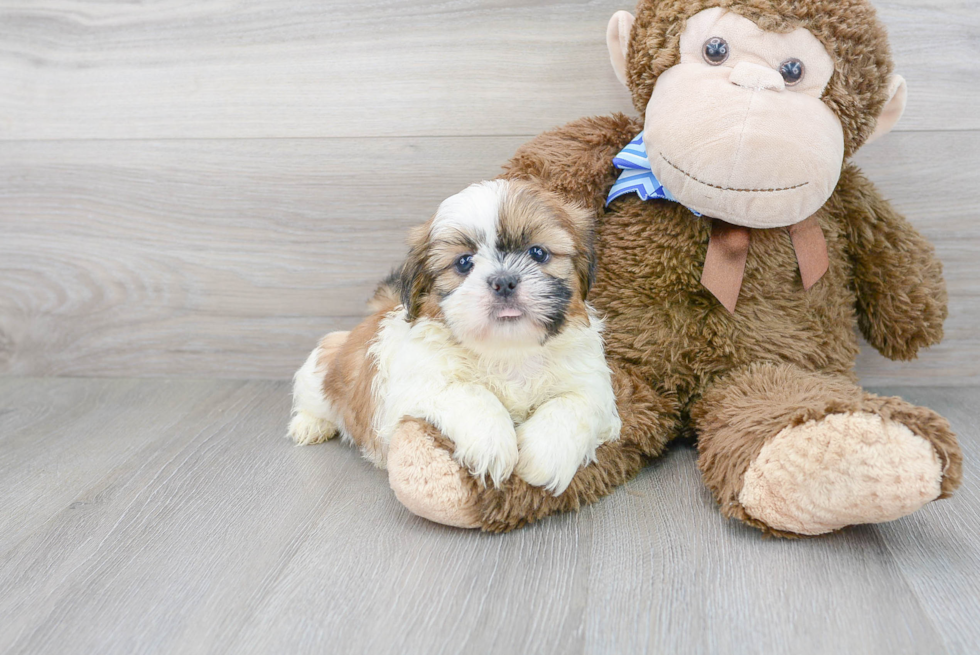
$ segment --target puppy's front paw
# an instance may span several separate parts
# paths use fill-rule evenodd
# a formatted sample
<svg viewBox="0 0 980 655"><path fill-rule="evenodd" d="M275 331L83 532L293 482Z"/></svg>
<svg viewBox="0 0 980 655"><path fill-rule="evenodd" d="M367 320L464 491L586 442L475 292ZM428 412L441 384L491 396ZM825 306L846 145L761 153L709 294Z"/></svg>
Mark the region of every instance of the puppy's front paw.
<svg viewBox="0 0 980 655"><path fill-rule="evenodd" d="M585 453L581 452L569 435L556 432L561 427L531 420L518 428L519 459L516 474L531 485L542 487L557 496L564 492L585 460Z"/></svg>
<svg viewBox="0 0 980 655"><path fill-rule="evenodd" d="M298 445L310 445L320 443L330 439L337 434L337 427L331 422L304 411L298 411L293 415L288 428L288 436Z"/></svg>
<svg viewBox="0 0 980 655"><path fill-rule="evenodd" d="M489 475L494 485L498 487L511 475L518 460L517 438L512 424L504 424L492 421L480 426L472 428L464 438L454 439L455 447L454 458L478 478Z"/></svg>

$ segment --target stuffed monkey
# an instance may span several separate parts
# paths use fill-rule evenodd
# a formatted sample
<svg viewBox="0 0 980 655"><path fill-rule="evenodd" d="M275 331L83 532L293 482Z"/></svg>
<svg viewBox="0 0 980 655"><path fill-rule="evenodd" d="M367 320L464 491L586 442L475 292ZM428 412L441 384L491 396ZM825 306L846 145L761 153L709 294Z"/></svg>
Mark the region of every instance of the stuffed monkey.
<svg viewBox="0 0 980 655"><path fill-rule="evenodd" d="M389 446L389 480L399 499L414 513L446 524L502 531L595 501L630 479L674 437L696 437L702 475L723 513L778 536L817 535L852 525L894 520L954 491L961 479L961 452L946 420L929 409L865 392L856 382L857 329L884 356L905 361L942 337L947 297L941 267L930 244L887 203L849 158L864 144L889 131L905 109L906 85L893 69L885 31L867 0L641 0L634 16L619 11L610 22L607 34L613 68L631 93L639 118L618 115L582 119L541 135L519 149L505 169L505 177L533 180L597 212L598 276L589 298L606 318L605 340L623 426L621 439L604 445L558 497L513 476L498 488L474 479L453 460L451 446L430 424L407 419Z"/></svg>

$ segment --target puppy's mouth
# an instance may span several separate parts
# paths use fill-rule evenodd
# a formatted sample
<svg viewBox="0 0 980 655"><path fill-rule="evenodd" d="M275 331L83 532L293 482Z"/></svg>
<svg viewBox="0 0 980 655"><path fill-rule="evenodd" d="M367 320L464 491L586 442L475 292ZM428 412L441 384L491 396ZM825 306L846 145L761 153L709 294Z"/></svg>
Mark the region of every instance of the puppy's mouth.
<svg viewBox="0 0 980 655"><path fill-rule="evenodd" d="M524 313L520 308L510 306L512 307L504 307L494 310L494 317L498 320L506 322L510 322L517 321L524 317Z"/></svg>

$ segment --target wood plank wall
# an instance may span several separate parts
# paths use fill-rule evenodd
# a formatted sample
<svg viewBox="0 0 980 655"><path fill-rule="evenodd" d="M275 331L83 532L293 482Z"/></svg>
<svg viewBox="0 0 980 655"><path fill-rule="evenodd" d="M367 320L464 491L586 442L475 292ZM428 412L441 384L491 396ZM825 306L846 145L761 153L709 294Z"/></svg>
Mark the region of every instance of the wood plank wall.
<svg viewBox="0 0 980 655"><path fill-rule="evenodd" d="M493 176L518 145L544 130L583 115L634 110L608 65L604 42L605 23L615 10L631 8L629 0L390 0L379 4L334 0L160 0L148 3L96 0L0 0L0 375L241 377L286 378L293 372L320 333L356 324L373 284L402 256L405 229L429 216L441 199L475 180ZM946 341L911 364L891 364L869 349L858 364L868 384L964 384L980 380L980 227L975 222L980 204L980 75L980 7L975 0L894 0L876 4L890 31L899 71L909 80L911 96L906 116L893 134L859 153L857 159L888 197L936 244L945 263L952 301Z"/></svg>

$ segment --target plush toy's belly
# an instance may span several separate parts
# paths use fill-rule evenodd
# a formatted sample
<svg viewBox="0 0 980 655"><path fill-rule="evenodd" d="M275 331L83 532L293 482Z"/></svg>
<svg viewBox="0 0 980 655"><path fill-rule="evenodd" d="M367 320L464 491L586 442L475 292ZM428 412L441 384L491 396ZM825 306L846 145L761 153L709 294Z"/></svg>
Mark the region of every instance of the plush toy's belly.
<svg viewBox="0 0 980 655"><path fill-rule="evenodd" d="M857 353L854 296L848 283L852 276L837 222L830 216L819 216L829 250L830 270L807 292L803 288L793 247L786 229L753 230L742 288L733 316L699 283L711 228L707 219L699 219L682 206L664 201L642 202L633 198L618 201L600 221L597 233L599 272L590 299L607 318L605 335L609 357L640 367L655 386L677 392L683 400L698 396L706 383L727 371L760 360L791 362L808 369L850 373Z"/></svg>

